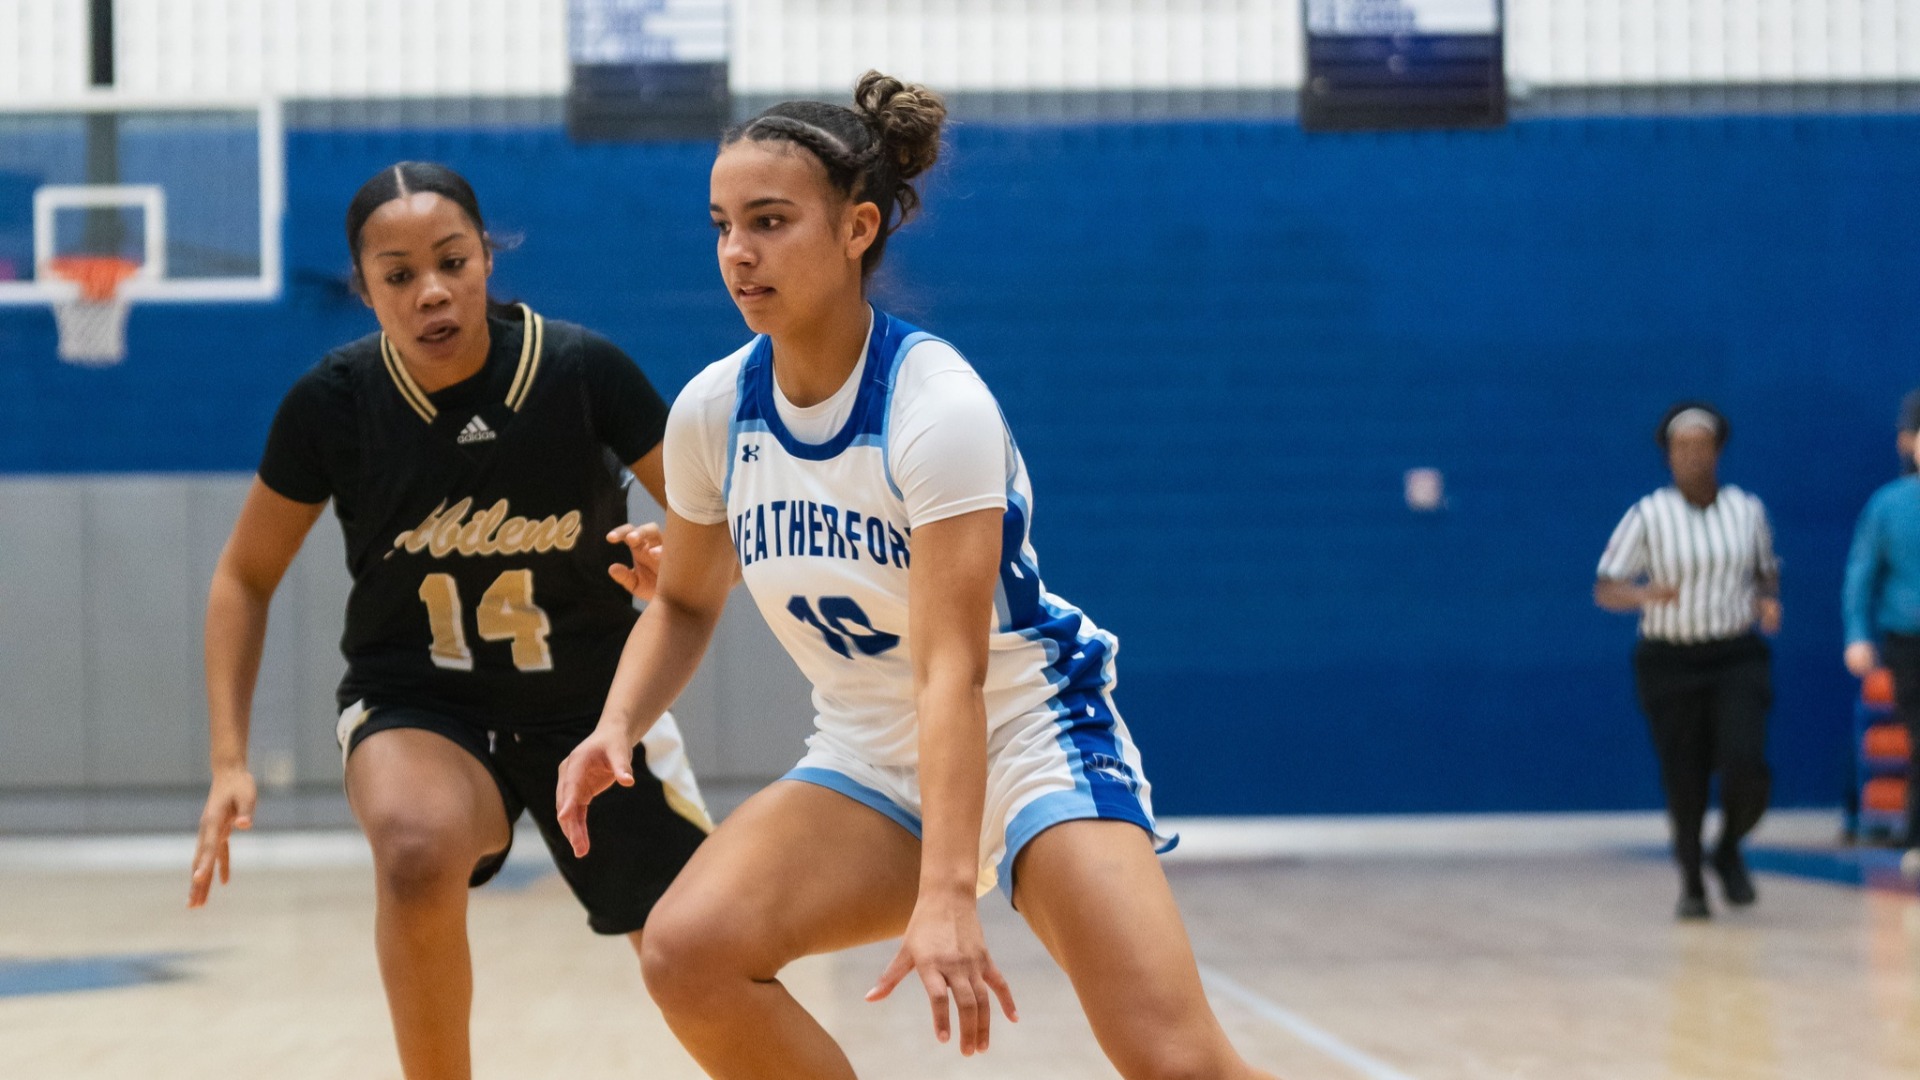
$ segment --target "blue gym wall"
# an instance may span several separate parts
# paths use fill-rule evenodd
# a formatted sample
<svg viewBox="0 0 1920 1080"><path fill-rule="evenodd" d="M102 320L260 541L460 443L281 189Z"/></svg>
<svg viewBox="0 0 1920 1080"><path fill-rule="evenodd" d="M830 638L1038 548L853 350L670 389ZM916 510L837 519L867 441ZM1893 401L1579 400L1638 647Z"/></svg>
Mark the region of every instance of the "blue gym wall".
<svg viewBox="0 0 1920 1080"><path fill-rule="evenodd" d="M1786 630L1778 642L1772 752L1781 804L1837 803L1845 781L1851 683L1841 671L1837 595L1848 534L1864 497L1892 474L1897 396L1920 379L1920 116L1533 119L1496 132L1307 137L1291 121L956 127L921 221L899 236L880 290L886 304L955 341L998 392L1035 477L1038 545L1049 585L1122 637L1120 703L1144 748L1161 810L1183 813L1596 809L1657 806L1653 762L1630 691L1631 622L1591 607L1592 568L1612 526L1631 501L1665 480L1650 428L1671 399L1704 395L1734 419L1722 476L1767 500L1785 563ZM524 237L498 264L496 292L600 329L633 353L668 394L745 334L717 281L703 203L709 145L572 145L557 128L499 131L294 131L289 139L288 296L278 306L136 307L129 363L103 371L59 365L45 310L0 308L0 473L249 470L284 388L328 346L370 330L371 316L341 291L343 205L362 179L396 158L444 159L471 177L498 231ZM1416 516L1401 503L1401 473L1416 465L1445 471L1447 509Z"/></svg>

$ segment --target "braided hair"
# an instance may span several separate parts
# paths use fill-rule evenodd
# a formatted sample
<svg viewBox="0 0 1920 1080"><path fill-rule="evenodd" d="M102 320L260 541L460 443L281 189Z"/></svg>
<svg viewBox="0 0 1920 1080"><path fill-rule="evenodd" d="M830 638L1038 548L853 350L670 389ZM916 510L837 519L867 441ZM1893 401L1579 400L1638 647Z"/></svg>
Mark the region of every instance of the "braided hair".
<svg viewBox="0 0 1920 1080"><path fill-rule="evenodd" d="M790 143L805 149L823 164L832 187L850 200L872 202L879 208L881 224L878 236L862 257L862 277L868 277L880 265L888 238L918 210L921 198L911 182L937 162L946 107L942 97L925 87L868 70L855 84L853 108L818 101L789 101L774 106L724 133L722 150L743 140Z"/></svg>

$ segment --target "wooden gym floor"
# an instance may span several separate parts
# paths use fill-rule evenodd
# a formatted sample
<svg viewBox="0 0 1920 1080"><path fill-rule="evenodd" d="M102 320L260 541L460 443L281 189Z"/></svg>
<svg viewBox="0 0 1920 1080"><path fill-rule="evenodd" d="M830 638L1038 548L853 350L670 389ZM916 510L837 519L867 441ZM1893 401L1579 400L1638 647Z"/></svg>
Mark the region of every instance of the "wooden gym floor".
<svg viewBox="0 0 1920 1080"><path fill-rule="evenodd" d="M1675 887L1653 815L1285 822L1184 822L1187 842L1169 864L1217 1010L1248 1058L1291 1080L1907 1080L1920 1075L1920 897L1891 871L1891 853L1835 848L1831 815L1776 814L1762 831L1755 857L1761 904L1696 926L1672 921ZM235 879L205 911L186 911L186 838L0 839L0 1076L12 1080L398 1078L371 943L371 880L362 842L353 834L286 833L241 838ZM471 918L477 979L474 1034L478 1078L698 1078L646 998L625 942L594 938L533 837L523 835L503 880L474 894ZM982 902L989 938L1026 1019L996 1026L991 1054L971 1061L932 1041L923 997L911 979L890 1002L868 1006L860 998L892 953L885 944L799 963L785 977L870 1078L1052 1080L1110 1077L1063 977L997 894Z"/></svg>

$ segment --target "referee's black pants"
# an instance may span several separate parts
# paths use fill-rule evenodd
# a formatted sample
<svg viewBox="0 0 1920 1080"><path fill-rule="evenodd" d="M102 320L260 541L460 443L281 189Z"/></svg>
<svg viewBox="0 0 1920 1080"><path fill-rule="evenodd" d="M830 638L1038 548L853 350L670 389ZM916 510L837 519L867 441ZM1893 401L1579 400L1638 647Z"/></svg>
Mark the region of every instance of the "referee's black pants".
<svg viewBox="0 0 1920 1080"><path fill-rule="evenodd" d="M1757 824L1767 807L1771 776L1765 757L1767 717L1772 701L1769 649L1756 634L1694 645L1641 640L1634 657L1638 693L1659 759L1673 833L1674 856L1690 889L1699 887L1703 856L1701 833L1714 772L1720 775L1723 824L1719 845L1730 850Z"/></svg>
<svg viewBox="0 0 1920 1080"><path fill-rule="evenodd" d="M1909 734L1910 752L1907 788L1907 829L1904 842L1909 846L1920 846L1920 635L1886 633L1880 654L1892 677L1897 711Z"/></svg>

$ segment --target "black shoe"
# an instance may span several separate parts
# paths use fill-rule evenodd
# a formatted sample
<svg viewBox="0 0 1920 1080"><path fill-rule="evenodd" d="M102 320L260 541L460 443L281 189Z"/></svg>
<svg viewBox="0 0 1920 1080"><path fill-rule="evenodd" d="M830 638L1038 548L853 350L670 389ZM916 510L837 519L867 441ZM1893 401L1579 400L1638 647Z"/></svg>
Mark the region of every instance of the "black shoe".
<svg viewBox="0 0 1920 1080"><path fill-rule="evenodd" d="M1716 851L1712 861L1715 870L1720 879L1726 902L1734 906L1745 906L1753 904L1758 897L1743 859L1737 847L1723 847Z"/></svg>
<svg viewBox="0 0 1920 1080"><path fill-rule="evenodd" d="M1676 908L1676 917L1683 921L1705 920L1711 918L1711 911L1706 896L1702 893L1685 892L1681 897Z"/></svg>

